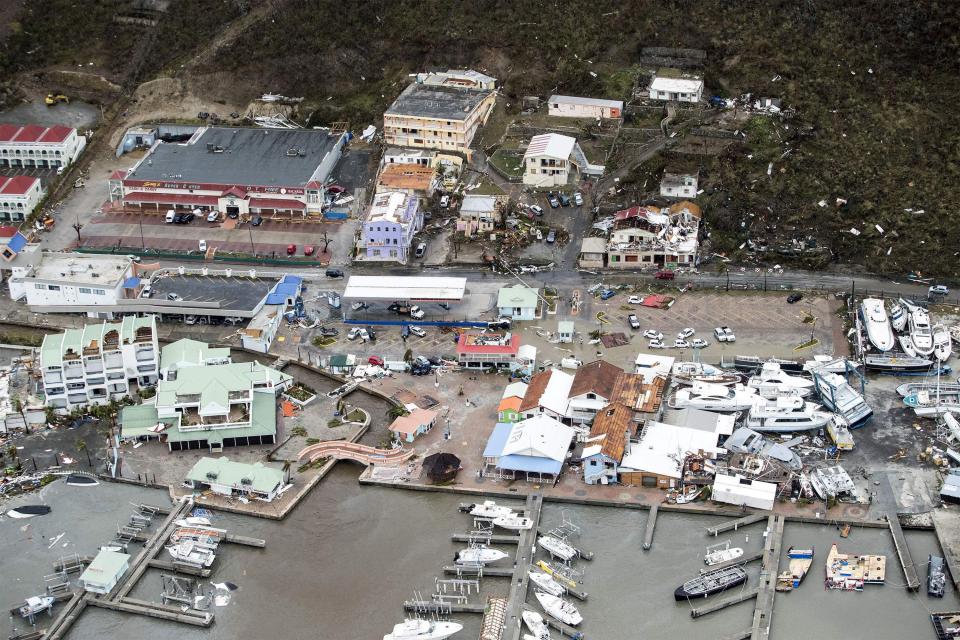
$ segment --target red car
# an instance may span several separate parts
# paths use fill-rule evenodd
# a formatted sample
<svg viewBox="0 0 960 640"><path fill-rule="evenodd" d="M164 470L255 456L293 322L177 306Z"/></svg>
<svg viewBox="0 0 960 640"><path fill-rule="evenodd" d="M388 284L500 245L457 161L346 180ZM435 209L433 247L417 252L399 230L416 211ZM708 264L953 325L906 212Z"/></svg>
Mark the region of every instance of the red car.
<svg viewBox="0 0 960 640"><path fill-rule="evenodd" d="M370 356L368 359L368 364L376 366L383 366L384 362L383 358L379 356Z"/></svg>
<svg viewBox="0 0 960 640"><path fill-rule="evenodd" d="M675 277L675 272L668 270L661 270L655 273L655 278L659 280L673 280Z"/></svg>
<svg viewBox="0 0 960 640"><path fill-rule="evenodd" d="M305 249L304 250L303 255L308 257L313 255L315 250L313 246L309 245L308 245L303 248Z"/></svg>
<svg viewBox="0 0 960 640"><path fill-rule="evenodd" d="M335 194L339 194L344 192L347 190L342 186L335 184L333 184L326 187L327 192Z"/></svg>
<svg viewBox="0 0 960 640"><path fill-rule="evenodd" d="M288 255L295 255L296 251L296 245L294 244L289 244L286 251Z"/></svg>

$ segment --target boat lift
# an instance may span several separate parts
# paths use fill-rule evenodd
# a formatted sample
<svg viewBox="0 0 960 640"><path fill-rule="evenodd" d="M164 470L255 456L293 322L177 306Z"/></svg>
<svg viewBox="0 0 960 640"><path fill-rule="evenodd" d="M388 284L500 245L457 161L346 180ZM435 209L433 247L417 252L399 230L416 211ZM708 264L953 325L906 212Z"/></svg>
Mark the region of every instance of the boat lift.
<svg viewBox="0 0 960 640"><path fill-rule="evenodd" d="M161 601L166 604L171 601L182 603L192 608L194 604L194 595L196 591L196 586L195 582L192 578L176 576L167 574L161 574L162 585L161 594Z"/></svg>

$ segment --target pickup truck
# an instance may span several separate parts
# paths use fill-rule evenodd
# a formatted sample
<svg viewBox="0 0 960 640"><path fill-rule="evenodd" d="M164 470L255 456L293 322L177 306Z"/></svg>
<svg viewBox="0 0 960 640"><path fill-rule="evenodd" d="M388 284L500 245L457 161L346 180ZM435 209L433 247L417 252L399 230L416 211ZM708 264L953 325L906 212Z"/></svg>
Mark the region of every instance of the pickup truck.
<svg viewBox="0 0 960 640"><path fill-rule="evenodd" d="M396 302L388 306L388 310L396 313L399 315L409 315L415 319L422 319L426 313L418 306L411 306L397 302Z"/></svg>

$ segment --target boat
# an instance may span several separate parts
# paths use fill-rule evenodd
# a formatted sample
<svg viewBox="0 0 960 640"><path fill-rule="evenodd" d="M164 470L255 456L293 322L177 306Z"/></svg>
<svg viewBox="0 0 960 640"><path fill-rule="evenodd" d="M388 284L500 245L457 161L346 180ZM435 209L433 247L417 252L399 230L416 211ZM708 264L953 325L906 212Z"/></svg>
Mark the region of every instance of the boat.
<svg viewBox="0 0 960 640"><path fill-rule="evenodd" d="M541 614L535 611L526 609L522 611L521 616L524 623L531 632L536 640L550 640L549 627Z"/></svg>
<svg viewBox="0 0 960 640"><path fill-rule="evenodd" d="M760 455L775 459L786 464L791 470L800 471L803 465L800 456L789 447L777 442L766 439L759 433L746 427L739 427L727 439L722 446L731 453L738 453Z"/></svg>
<svg viewBox="0 0 960 640"><path fill-rule="evenodd" d="M906 356L916 358L918 354L911 337L908 335L900 335L897 339L902 351Z"/></svg>
<svg viewBox="0 0 960 640"><path fill-rule="evenodd" d="M394 626L392 632L385 635L382 640L445 640L462 630L463 626L459 623L447 621L437 621L414 618L405 621Z"/></svg>
<svg viewBox="0 0 960 640"><path fill-rule="evenodd" d="M457 553L455 557L456 563L461 564L486 564L499 561L508 557L508 554L500 550L482 546L473 546L462 550Z"/></svg>
<svg viewBox="0 0 960 640"><path fill-rule="evenodd" d="M867 354L864 358L864 364L866 369L877 372L908 375L927 375L935 373L933 361L926 358L901 355ZM945 371L949 369L944 367Z"/></svg>
<svg viewBox="0 0 960 640"><path fill-rule="evenodd" d="M833 544L826 560L826 574L825 587L831 589L861 591L865 584L882 584L885 580L885 573L886 557L882 555L863 555L843 554L839 553L838 546Z"/></svg>
<svg viewBox="0 0 960 640"><path fill-rule="evenodd" d="M195 566L202 567L210 567L215 559L215 555L212 550L191 541L185 541L164 547L175 561Z"/></svg>
<svg viewBox="0 0 960 640"><path fill-rule="evenodd" d="M782 371L792 374L799 374L804 372L804 364L798 361L775 358L761 358L757 356L749 356L737 355L734 359L734 368L740 371L751 373L760 370L764 363L774 363L780 366Z"/></svg>
<svg viewBox="0 0 960 640"><path fill-rule="evenodd" d="M695 598L704 598L740 585L746 582L747 574L741 566L736 565L707 572L686 582L675 590L674 594L675 600L680 601Z"/></svg>
<svg viewBox="0 0 960 640"><path fill-rule="evenodd" d="M816 372L813 381L820 400L827 409L843 417L848 429L855 429L866 423L874 412L866 402L862 394L853 388L844 376L833 373L824 373Z"/></svg>
<svg viewBox="0 0 960 640"><path fill-rule="evenodd" d="M173 543L192 542L201 547L209 549L215 549L223 539L223 530L205 528L185 527L181 527L174 530L171 534L169 539Z"/></svg>
<svg viewBox="0 0 960 640"><path fill-rule="evenodd" d="M515 531L528 530L533 527L533 520L515 513L508 514L510 515L496 517L491 521L494 525L502 528Z"/></svg>
<svg viewBox="0 0 960 640"><path fill-rule="evenodd" d="M547 574L551 576L554 580L563 585L570 588L576 588L577 584L576 580L575 580L564 573L565 569L558 567L556 567L540 559L536 564L537 567Z"/></svg>
<svg viewBox="0 0 960 640"><path fill-rule="evenodd" d="M209 527L212 525L212 521L207 517L189 516L174 520L174 524L179 527Z"/></svg>
<svg viewBox="0 0 960 640"><path fill-rule="evenodd" d="M921 356L927 356L932 354L934 349L933 342L933 335L928 312L922 307L916 306L910 312L908 320L908 326L911 339L917 354Z"/></svg>
<svg viewBox="0 0 960 640"><path fill-rule="evenodd" d="M22 505L6 511L6 515L15 519L22 519L49 514L51 511L51 507L44 505Z"/></svg>
<svg viewBox="0 0 960 640"><path fill-rule="evenodd" d="M931 555L928 555L927 580L927 590L929 596L942 598L944 595L946 579L944 567L944 558L940 556Z"/></svg>
<svg viewBox="0 0 960 640"><path fill-rule="evenodd" d="M855 443L849 428L849 424L845 418L838 414L834 414L826 426L826 430L828 435L836 447L840 451L850 451L854 449Z"/></svg>
<svg viewBox="0 0 960 640"><path fill-rule="evenodd" d="M786 372L776 362L765 362L758 372L751 377L748 386L758 386L762 384L770 384L789 389L806 390L808 394L812 389L813 383L810 379L798 376L791 375Z"/></svg>
<svg viewBox="0 0 960 640"><path fill-rule="evenodd" d="M894 346L894 334L882 299L872 298L866 298L860 303L860 317L866 329L868 338L872 345L880 352L890 351Z"/></svg>
<svg viewBox="0 0 960 640"><path fill-rule="evenodd" d="M809 477L810 483L814 491L820 499L825 500L832 498L845 493L849 493L855 490L855 485L847 472L840 465L835 466L815 469L810 472Z"/></svg>
<svg viewBox="0 0 960 640"><path fill-rule="evenodd" d="M715 384L696 382L692 386L680 389L675 392L672 399L671 408L693 408L710 411L721 412L730 412L747 410L758 396L755 389L749 389L740 384L731 387Z"/></svg>
<svg viewBox="0 0 960 640"><path fill-rule="evenodd" d="M537 538L537 543L543 550L564 561L568 561L579 555L577 549L559 538L549 535L544 535Z"/></svg>
<svg viewBox="0 0 960 640"><path fill-rule="evenodd" d="M475 517L492 519L513 514L513 509L501 505L497 505L493 500L487 500L481 503L466 505L466 510L470 515Z"/></svg>
<svg viewBox="0 0 960 640"><path fill-rule="evenodd" d="M667 501L674 504L688 504L694 502L699 495L704 491L705 487L701 487L694 485L688 485L680 489L667 494Z"/></svg>
<svg viewBox="0 0 960 640"><path fill-rule="evenodd" d="M65 484L72 486L86 487L91 486L95 486L100 484L95 477L79 474L70 474L65 477Z"/></svg>
<svg viewBox="0 0 960 640"><path fill-rule="evenodd" d="M739 547L730 547L730 541L728 540L724 543L708 547L704 557L704 562L707 566L711 566L737 559L743 556L744 550Z"/></svg>
<svg viewBox="0 0 960 640"><path fill-rule="evenodd" d="M933 329L933 335L934 355L939 362L944 362L948 360L952 354L952 340L949 331L942 325L936 325Z"/></svg>
<svg viewBox="0 0 960 640"><path fill-rule="evenodd" d="M797 549L790 547L786 553L789 559L788 569L782 572L778 576L777 583L775 589L782 592L790 591L799 587L812 565L814 554L814 549Z"/></svg>
<svg viewBox="0 0 960 640"><path fill-rule="evenodd" d="M749 410L743 424L744 426L761 433L805 431L824 428L831 418L831 413L819 410L819 405L805 401L799 397L782 397L775 400L757 398Z"/></svg>
<svg viewBox="0 0 960 640"><path fill-rule="evenodd" d="M576 626L582 622L582 617L578 610L572 603L561 598L542 591L536 591L535 596L547 614L559 621L571 626Z"/></svg>
<svg viewBox="0 0 960 640"><path fill-rule="evenodd" d="M24 604L18 607L16 611L22 618L30 618L41 612L51 610L55 602L55 598L51 596L32 596L26 598Z"/></svg>
<svg viewBox="0 0 960 640"><path fill-rule="evenodd" d="M899 303L894 303L891 308L889 318L890 323L894 331L899 332L903 331L907 324L907 314L903 306Z"/></svg>
<svg viewBox="0 0 960 640"><path fill-rule="evenodd" d="M960 392L948 392L935 389L933 390L921 390L907 396L903 400L904 404L914 409L914 413L920 417L935 417L949 412L960 413Z"/></svg>
<svg viewBox="0 0 960 640"><path fill-rule="evenodd" d="M913 383L906 383L899 385L896 389L898 393L901 397L906 397L915 394L920 391L924 391L936 392L938 385L941 393L956 393L960 392L960 383L928 382L915 382Z"/></svg>
<svg viewBox="0 0 960 640"><path fill-rule="evenodd" d="M811 374L814 372L819 372L845 374L851 368L855 369L860 367L860 363L849 360L843 357L836 357L824 355L814 355L812 359L805 361L803 365L803 369L804 373Z"/></svg>
<svg viewBox="0 0 960 640"><path fill-rule="evenodd" d="M729 385L741 382L741 374L729 372L711 365L697 362L678 362L673 365L671 372L672 379L681 384L692 384L696 382L703 382L712 384Z"/></svg>
<svg viewBox="0 0 960 640"><path fill-rule="evenodd" d="M540 571L527 570L530 581L537 585L539 589L556 596L561 596L566 592L566 588L555 580L547 573Z"/></svg>

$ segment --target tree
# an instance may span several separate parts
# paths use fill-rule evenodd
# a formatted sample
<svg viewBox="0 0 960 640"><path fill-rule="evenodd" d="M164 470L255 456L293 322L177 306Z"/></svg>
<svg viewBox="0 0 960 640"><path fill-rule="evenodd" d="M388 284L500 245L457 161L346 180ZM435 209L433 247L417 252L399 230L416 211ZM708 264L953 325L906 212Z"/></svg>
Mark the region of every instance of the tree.
<svg viewBox="0 0 960 640"><path fill-rule="evenodd" d="M24 424L24 430L26 434L30 434L30 430L25 413L25 408L21 398L18 396L14 398L14 408L21 416L23 420Z"/></svg>
<svg viewBox="0 0 960 640"><path fill-rule="evenodd" d="M413 357L413 354L412 349L408 348L405 352L403 356L403 360L404 362L408 362L412 361Z"/></svg>
<svg viewBox="0 0 960 640"><path fill-rule="evenodd" d="M88 467L93 467L92 462L87 444L84 439L77 439L75 443L76 449L85 453L88 461Z"/></svg>
<svg viewBox="0 0 960 640"><path fill-rule="evenodd" d="M329 245L334 241L328 238L328 234L326 230L323 230L323 240L324 244L323 253L327 253Z"/></svg>

